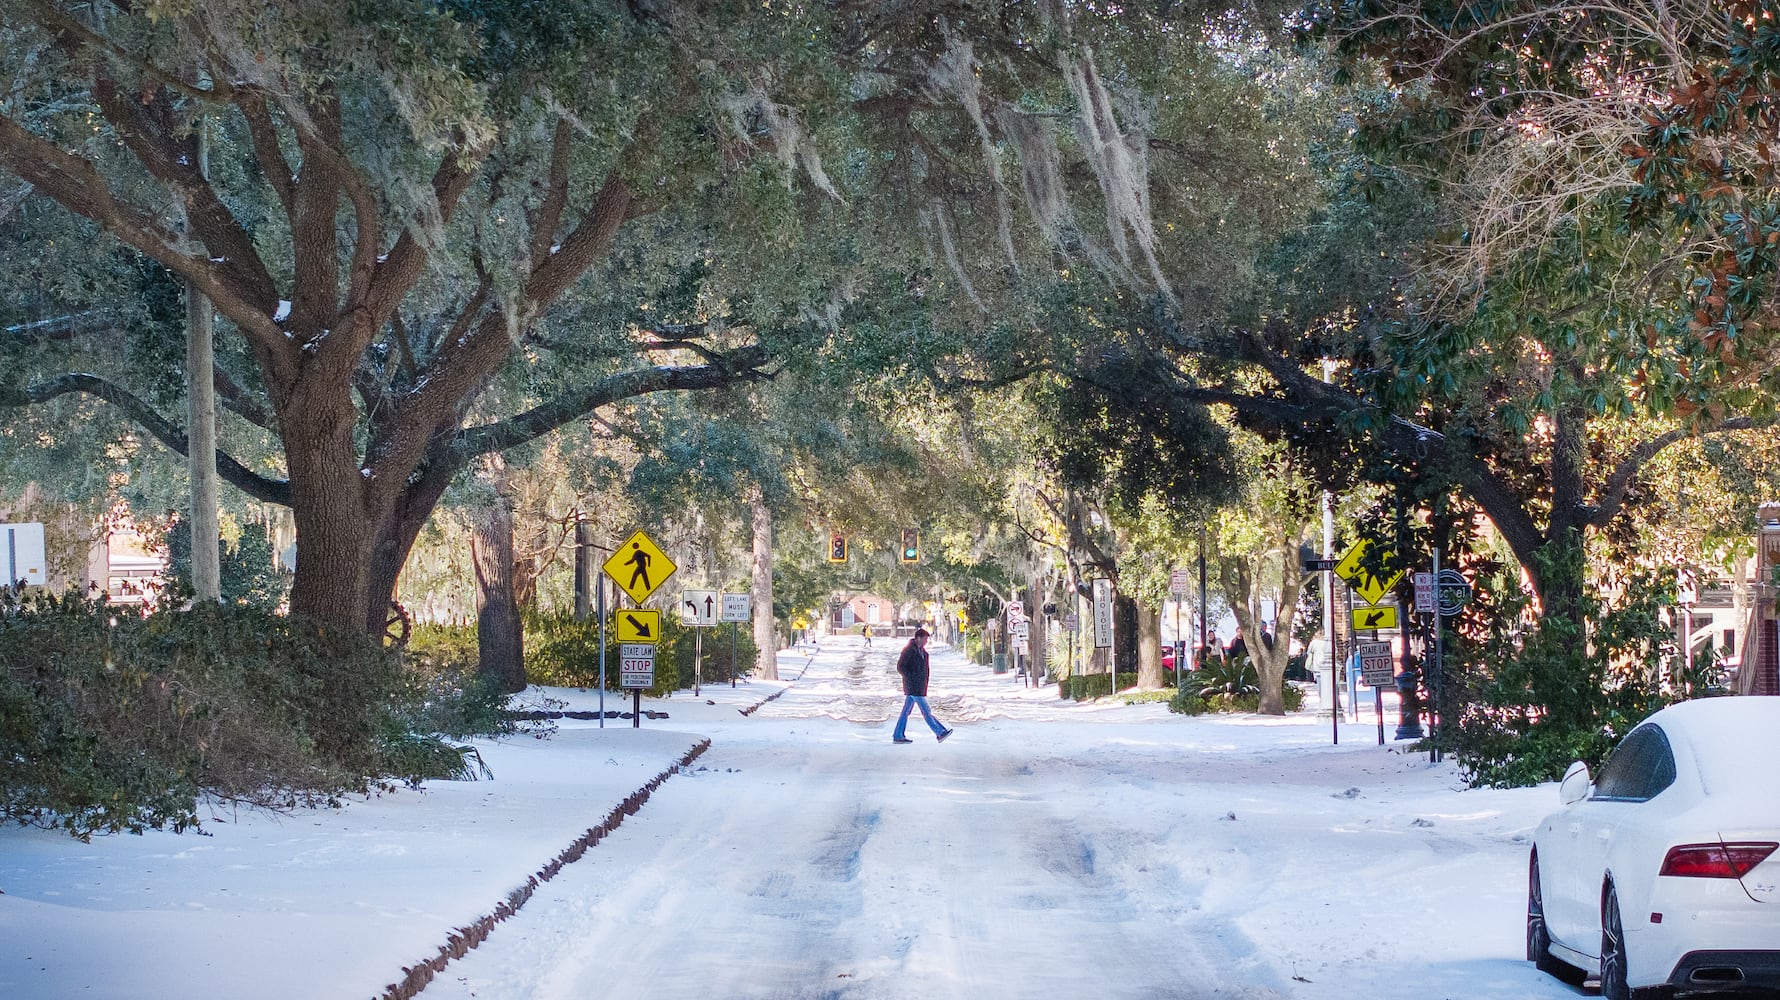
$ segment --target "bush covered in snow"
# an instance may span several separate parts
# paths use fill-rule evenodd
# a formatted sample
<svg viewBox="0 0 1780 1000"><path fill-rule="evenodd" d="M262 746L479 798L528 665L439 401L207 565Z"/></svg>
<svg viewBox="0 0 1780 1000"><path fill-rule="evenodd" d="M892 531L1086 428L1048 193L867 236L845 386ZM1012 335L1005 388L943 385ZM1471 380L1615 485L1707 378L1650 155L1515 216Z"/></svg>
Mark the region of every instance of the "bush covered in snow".
<svg viewBox="0 0 1780 1000"><path fill-rule="evenodd" d="M0 819L66 830L75 835L196 826L199 797L277 808L329 799L391 772L390 747L411 751L414 734L398 711L404 689L397 658L361 633L244 607L202 603L188 610L156 609L145 615L72 596L0 605ZM406 779L412 768L405 762L393 770Z"/></svg>

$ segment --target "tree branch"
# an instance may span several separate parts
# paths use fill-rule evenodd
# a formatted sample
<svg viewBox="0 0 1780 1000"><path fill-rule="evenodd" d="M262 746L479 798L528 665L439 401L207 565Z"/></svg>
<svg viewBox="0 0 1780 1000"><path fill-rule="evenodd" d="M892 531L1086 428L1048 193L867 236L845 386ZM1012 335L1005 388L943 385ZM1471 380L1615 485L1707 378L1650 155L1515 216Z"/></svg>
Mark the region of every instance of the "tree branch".
<svg viewBox="0 0 1780 1000"><path fill-rule="evenodd" d="M182 456L188 456L189 444L186 434L163 417L143 400L127 390L95 375L84 373L68 373L35 383L22 389L0 390L0 407L22 407L41 403L69 393L83 393L97 397L117 407L162 444ZM253 472L219 449L215 454L217 472L222 478L257 500L288 506L291 502L289 482L268 479Z"/></svg>
<svg viewBox="0 0 1780 1000"><path fill-rule="evenodd" d="M766 377L758 369L768 359L765 347L755 344L731 352L723 357L722 363L691 366L655 366L635 369L607 376L575 392L502 421L461 431L452 445L453 459L461 463L476 455L510 448L534 439L605 405L656 392L715 388Z"/></svg>
<svg viewBox="0 0 1780 1000"><path fill-rule="evenodd" d="M1638 444L1616 466L1599 494L1595 508L1586 523L1593 527L1601 527L1617 514L1623 505L1628 487L1644 465L1669 446L1695 434L1702 436L1772 426L1776 418L1755 418L1741 417L1726 420L1716 426L1700 431L1678 428Z"/></svg>

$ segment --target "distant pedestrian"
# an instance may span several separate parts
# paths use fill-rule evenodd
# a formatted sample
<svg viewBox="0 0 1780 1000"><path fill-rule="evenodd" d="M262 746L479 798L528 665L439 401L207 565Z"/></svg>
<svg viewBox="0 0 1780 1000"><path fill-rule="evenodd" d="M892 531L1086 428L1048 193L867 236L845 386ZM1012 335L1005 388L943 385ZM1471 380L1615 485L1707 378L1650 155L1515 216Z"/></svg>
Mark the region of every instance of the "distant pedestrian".
<svg viewBox="0 0 1780 1000"><path fill-rule="evenodd" d="M899 744L913 743L906 736L906 729L912 710L918 706L926 722L935 733L937 740L944 741L953 731L941 725L934 716L927 702L927 694L930 671L929 656L925 649L929 634L924 628L918 628L898 659L897 669L902 678L905 695L905 702L893 734L893 742Z"/></svg>
<svg viewBox="0 0 1780 1000"><path fill-rule="evenodd" d="M871 648L871 642L873 635L872 629L870 625L864 625L862 632L864 643L864 648L868 649Z"/></svg>

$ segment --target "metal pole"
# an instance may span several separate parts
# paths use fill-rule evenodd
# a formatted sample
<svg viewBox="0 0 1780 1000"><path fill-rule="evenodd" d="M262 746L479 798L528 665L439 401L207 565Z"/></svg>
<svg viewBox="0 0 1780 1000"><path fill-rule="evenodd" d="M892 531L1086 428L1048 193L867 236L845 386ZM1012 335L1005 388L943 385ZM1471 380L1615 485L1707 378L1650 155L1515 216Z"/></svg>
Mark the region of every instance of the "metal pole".
<svg viewBox="0 0 1780 1000"><path fill-rule="evenodd" d="M1185 655L1186 643L1185 637L1181 627L1181 607L1186 595L1182 594L1173 594L1176 613L1176 640L1175 673L1177 688L1179 690L1186 659Z"/></svg>
<svg viewBox="0 0 1780 1000"><path fill-rule="evenodd" d="M1208 649L1208 631L1207 575L1205 545L1206 541L1206 530L1202 521L1200 535L1200 543L1198 555L1199 593L1200 598L1199 631L1199 649L1201 653ZM1196 668L1204 667L1202 663L1195 662Z"/></svg>
<svg viewBox="0 0 1780 1000"><path fill-rule="evenodd" d="M731 675L732 689L737 686L736 669L737 623L731 621L731 630L730 671Z"/></svg>
<svg viewBox="0 0 1780 1000"><path fill-rule="evenodd" d="M1340 677L1341 660L1338 654L1334 624L1334 595L1335 577L1331 569L1322 571L1323 629L1328 649L1331 699L1332 743L1339 745L1339 720L1341 712ZM1323 556L1325 560L1333 557L1333 524L1331 495L1325 491L1322 504L1323 524Z"/></svg>
<svg viewBox="0 0 1780 1000"><path fill-rule="evenodd" d="M17 532L15 528L7 527L8 574L5 583L5 589L11 590L17 587L19 579L17 569L17 547L16 538Z"/></svg>
<svg viewBox="0 0 1780 1000"><path fill-rule="evenodd" d="M1429 701L1427 712L1430 747L1430 763L1436 763L1441 761L1440 741L1445 719L1441 716L1440 691L1444 686L1443 661L1443 617L1440 607L1440 548L1437 543L1433 548L1433 572L1435 592L1435 606L1433 618L1434 636L1434 660L1432 672L1428 679Z"/></svg>
<svg viewBox="0 0 1780 1000"><path fill-rule="evenodd" d="M1377 725L1377 737L1379 746L1386 746L1384 715L1382 707L1382 699L1383 687L1373 686L1373 698L1375 705L1375 713Z"/></svg>
<svg viewBox="0 0 1780 1000"><path fill-rule="evenodd" d="M695 697L701 693L702 681L702 628L695 628Z"/></svg>
<svg viewBox="0 0 1780 1000"><path fill-rule="evenodd" d="M597 606L599 660L597 671L597 686L599 694L600 720L600 728L605 728L605 701L604 694L606 686L606 634L607 622L606 599L606 582L603 572L596 579L598 593Z"/></svg>

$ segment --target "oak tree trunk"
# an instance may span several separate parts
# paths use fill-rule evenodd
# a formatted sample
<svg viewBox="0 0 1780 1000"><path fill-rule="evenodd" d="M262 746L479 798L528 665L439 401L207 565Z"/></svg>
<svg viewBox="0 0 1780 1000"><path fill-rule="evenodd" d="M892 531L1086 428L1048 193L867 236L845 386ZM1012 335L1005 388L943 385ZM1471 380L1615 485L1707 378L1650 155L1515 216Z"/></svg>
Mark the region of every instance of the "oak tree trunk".
<svg viewBox="0 0 1780 1000"><path fill-rule="evenodd" d="M1164 685L1161 651L1160 614L1141 602L1136 602L1138 645L1137 686L1143 690L1161 690Z"/></svg>
<svg viewBox="0 0 1780 1000"><path fill-rule="evenodd" d="M507 693L516 693L526 686L523 658L523 634L514 590L513 569L513 514L503 497L497 497L495 502L472 512L472 557L477 583L479 674L494 681Z"/></svg>
<svg viewBox="0 0 1780 1000"><path fill-rule="evenodd" d="M753 611L753 634L757 651L756 673L762 680L778 680L776 661L778 646L773 607L772 553L773 541L771 513L762 499L756 498L751 501L753 547L750 567Z"/></svg>

